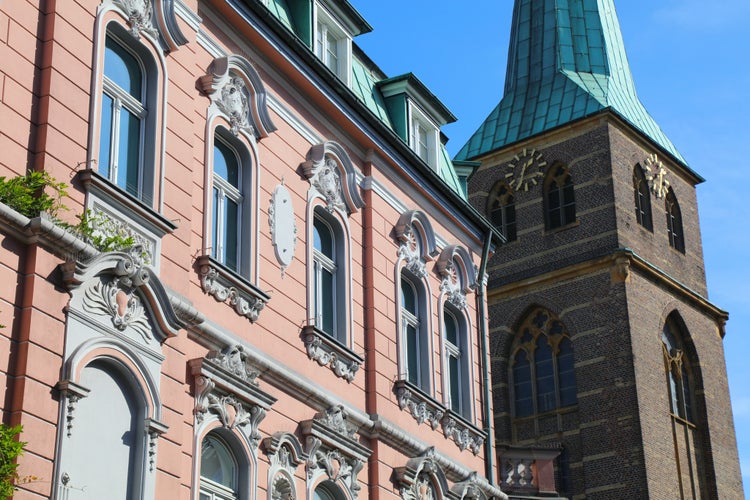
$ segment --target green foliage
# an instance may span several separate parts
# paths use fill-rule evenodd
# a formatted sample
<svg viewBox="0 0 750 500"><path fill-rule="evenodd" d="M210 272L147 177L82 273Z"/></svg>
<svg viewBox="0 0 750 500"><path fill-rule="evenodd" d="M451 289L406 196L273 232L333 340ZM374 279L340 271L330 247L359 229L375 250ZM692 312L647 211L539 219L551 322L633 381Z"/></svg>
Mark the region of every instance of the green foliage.
<svg viewBox="0 0 750 500"><path fill-rule="evenodd" d="M15 484L18 477L16 470L18 466L16 462L17 457L23 453L23 448L27 444L15 438L22 432L22 426L8 427L4 425L0 425L0 499L6 499L12 495L16 489Z"/></svg>
<svg viewBox="0 0 750 500"><path fill-rule="evenodd" d="M62 199L67 196L67 184L57 181L47 172L33 172L9 179L0 176L0 202L4 203L20 213L30 218L39 216L42 211L54 216L61 210L67 210L66 206L62 203Z"/></svg>
<svg viewBox="0 0 750 500"><path fill-rule="evenodd" d="M134 246L135 242L134 238L126 232L125 227L99 213L94 212L90 210L86 210L82 215L78 216L79 223L72 228L101 252L120 251Z"/></svg>

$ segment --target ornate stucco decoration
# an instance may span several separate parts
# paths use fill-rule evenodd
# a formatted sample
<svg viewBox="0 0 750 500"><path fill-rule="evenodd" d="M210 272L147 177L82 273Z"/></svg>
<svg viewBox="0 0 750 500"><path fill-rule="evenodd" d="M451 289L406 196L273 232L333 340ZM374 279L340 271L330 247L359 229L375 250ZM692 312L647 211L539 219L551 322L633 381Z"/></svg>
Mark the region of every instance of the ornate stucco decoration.
<svg viewBox="0 0 750 500"><path fill-rule="evenodd" d="M236 313L247 318L251 322L255 322L258 318L261 311L270 299L269 295L225 268L208 256L200 256L196 263L203 291L219 302L228 302L234 309Z"/></svg>
<svg viewBox="0 0 750 500"><path fill-rule="evenodd" d="M175 10L175 0L104 0L103 6L109 4L115 6L127 20L131 34L137 38L144 34L159 41L163 50L170 51L176 50L181 46L189 42L180 29Z"/></svg>
<svg viewBox="0 0 750 500"><path fill-rule="evenodd" d="M295 483L294 479L298 466L307 461L307 455L302 451L302 446L297 437L290 433L284 432L278 432L270 437L265 438L262 442L262 448L270 460L269 479L271 500L292 500L296 499Z"/></svg>
<svg viewBox="0 0 750 500"><path fill-rule="evenodd" d="M467 306L466 299L466 295L476 287L476 272L472 261L468 253L463 247L456 245L449 245L443 249L437 261L436 267L437 271L441 278L441 283L440 290L445 294L446 300L461 310Z"/></svg>
<svg viewBox="0 0 750 500"><path fill-rule="evenodd" d="M75 411L78 401L87 396L91 390L69 380L68 380L58 382L57 388L65 399L67 403L66 412L66 433L67 437L72 437L73 423L75 419Z"/></svg>
<svg viewBox="0 0 750 500"><path fill-rule="evenodd" d="M446 477L443 471L436 461L434 447L430 447L422 454L409 459L406 466L394 468L394 481L400 493L401 498L405 500L436 500L440 498L451 498Z"/></svg>
<svg viewBox="0 0 750 500"><path fill-rule="evenodd" d="M136 38L140 38L142 32L146 33L152 37L156 38L158 34L152 19L152 0L115 0L115 4L121 8L128 19L131 34Z"/></svg>
<svg viewBox="0 0 750 500"><path fill-rule="evenodd" d="M259 75L250 62L240 56L231 55L215 59L211 64L206 75L199 79L199 87L211 100L213 106L228 119L231 125L231 132L236 135L241 132L256 139L266 137L277 129L271 120L266 101L266 91Z"/></svg>
<svg viewBox="0 0 750 500"><path fill-rule="evenodd" d="M478 428L465 421L465 420L448 409L441 422L445 437L454 441L461 451L468 449L475 455L479 454L486 438L485 433Z"/></svg>
<svg viewBox="0 0 750 500"><path fill-rule="evenodd" d="M670 184L666 177L668 173L661 160L659 160L656 153L649 155L645 162L645 177L648 182L650 190L658 199L662 199L667 194Z"/></svg>
<svg viewBox="0 0 750 500"><path fill-rule="evenodd" d="M426 262L432 259L437 253L434 233L429 221L423 212L416 210L410 210L402 214L393 230L393 234L399 245L398 257L403 260L407 269L418 278L425 278L427 274Z"/></svg>
<svg viewBox="0 0 750 500"><path fill-rule="evenodd" d="M312 147L305 162L301 166L301 171L311 184L311 194L320 196L325 200L327 209L332 212L336 209L348 214L356 211L365 205L359 192L354 165L345 150L338 144L334 142L326 142Z"/></svg>
<svg viewBox="0 0 750 500"><path fill-rule="evenodd" d="M329 366L334 373L348 382L353 382L357 372L364 362L364 358L358 355L328 335L313 326L309 325L303 328L301 335L309 358L315 360L320 366Z"/></svg>
<svg viewBox="0 0 750 500"><path fill-rule="evenodd" d="M253 447L257 446L261 436L258 430L258 426L276 399L260 389L256 380L258 373L250 364L241 345L227 347L221 351L212 351L204 358L190 360L189 365L195 378L195 401L194 412L197 422L201 423L210 416L219 420L225 428L241 430Z"/></svg>
<svg viewBox="0 0 750 500"><path fill-rule="evenodd" d="M426 422L431 426L433 430L437 429L445 412L445 408L432 398L425 394L408 382L402 380L395 383L394 390L399 406L401 410L407 409L414 418L419 424Z"/></svg>
<svg viewBox="0 0 750 500"><path fill-rule="evenodd" d="M284 277L286 269L292 261L294 257L294 251L297 239L297 229L291 194L284 185L284 180L282 176L282 183L276 186L272 195L271 202L269 208L269 223L271 235L276 257L281 267L281 276Z"/></svg>
<svg viewBox="0 0 750 500"><path fill-rule="evenodd" d="M338 405L319 413L312 419L300 423L301 434L305 443L305 452L307 456L306 467L308 480L313 481L321 475L345 488L353 498L357 498L361 487L358 482L357 477L371 451L359 443L356 438L356 430L347 421L346 409Z"/></svg>
<svg viewBox="0 0 750 500"><path fill-rule="evenodd" d="M91 230L91 236L102 239L106 239L107 237L116 236L122 240L130 239L133 243L133 248L138 247L140 254L136 256L145 265L149 265L155 262L156 246L155 241L149 238L139 231L126 221L122 220L115 215L108 212L95 204L93 208L86 214L86 218Z"/></svg>

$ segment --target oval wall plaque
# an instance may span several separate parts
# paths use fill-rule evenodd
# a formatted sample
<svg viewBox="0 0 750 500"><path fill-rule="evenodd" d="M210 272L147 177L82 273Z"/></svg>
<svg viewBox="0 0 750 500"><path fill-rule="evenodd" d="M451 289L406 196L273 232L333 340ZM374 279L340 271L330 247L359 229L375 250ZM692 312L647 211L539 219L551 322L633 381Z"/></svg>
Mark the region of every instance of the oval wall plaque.
<svg viewBox="0 0 750 500"><path fill-rule="evenodd" d="M269 209L269 221L273 244L277 260L281 266L282 277L284 276L285 270L293 260L297 234L294 211L292 204L291 194L284 185L282 180L282 184L277 186L273 192Z"/></svg>

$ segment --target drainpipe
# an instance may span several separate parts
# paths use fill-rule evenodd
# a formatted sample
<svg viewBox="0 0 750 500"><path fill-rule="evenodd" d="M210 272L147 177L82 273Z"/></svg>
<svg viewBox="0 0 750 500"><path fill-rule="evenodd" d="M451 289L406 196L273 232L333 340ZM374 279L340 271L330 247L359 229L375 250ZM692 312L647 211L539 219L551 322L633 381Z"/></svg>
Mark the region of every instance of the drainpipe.
<svg viewBox="0 0 750 500"><path fill-rule="evenodd" d="M490 365L488 349L488 344L486 296L486 287L487 283L486 272L493 233L490 229L487 234L484 245L477 279L478 289L476 294L477 308L479 312L479 334L481 338L481 349L483 393L484 402L483 407L484 412L485 430L487 437L485 447L485 474L488 481L491 485L496 485L495 456L494 446L495 442L494 429L494 417L491 410L491 403L492 399L490 373Z"/></svg>

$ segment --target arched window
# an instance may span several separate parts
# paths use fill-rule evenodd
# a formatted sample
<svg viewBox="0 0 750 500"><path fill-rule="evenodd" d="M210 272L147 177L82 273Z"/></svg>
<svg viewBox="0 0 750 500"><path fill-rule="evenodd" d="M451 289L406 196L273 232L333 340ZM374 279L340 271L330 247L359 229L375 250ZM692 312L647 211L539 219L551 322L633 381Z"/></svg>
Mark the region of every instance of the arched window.
<svg viewBox="0 0 750 500"><path fill-rule="evenodd" d="M243 224L243 166L236 151L227 141L217 134L214 140L213 163L213 218L212 245L214 258L233 271L240 273L242 267L248 267L248 263L242 262L242 229L248 230L247 224Z"/></svg>
<svg viewBox="0 0 750 500"><path fill-rule="evenodd" d="M429 347L426 334L426 326L424 322L424 310L426 306L423 288L420 282L415 277L405 270L401 272L400 295L401 317L401 330L402 350L406 380L425 391L429 391Z"/></svg>
<svg viewBox="0 0 750 500"><path fill-rule="evenodd" d="M576 404L577 397L573 351L569 335L563 323L548 311L539 307L530 313L521 325L514 344L510 374L512 381L515 417L524 417L556 410Z"/></svg>
<svg viewBox="0 0 750 500"><path fill-rule="evenodd" d="M343 494L338 487L333 482L329 481L325 481L316 487L313 493L313 500L341 500L345 498Z"/></svg>
<svg viewBox="0 0 750 500"><path fill-rule="evenodd" d="M706 474L706 464L703 459L705 451L703 447L704 439L702 422L706 419L704 401L699 405L695 395L700 393L698 383L700 370L698 360L691 355L685 343L689 335L677 313L673 313L667 318L661 333L661 339L669 403L668 407L672 425L672 437L674 441L675 459L680 480L679 498L707 498L704 481Z"/></svg>
<svg viewBox="0 0 750 500"><path fill-rule="evenodd" d="M670 400L670 410L673 415L689 422L693 421L691 386L691 377L688 370L689 362L685 355L681 340L680 329L676 320L671 316L666 322L662 331L661 339L664 354Z"/></svg>
<svg viewBox="0 0 750 500"><path fill-rule="evenodd" d="M91 498L141 498L145 471L145 417L146 407L145 398L130 382L134 377L117 363L100 357L82 369L79 384L89 390L87 396L80 399L76 404L75 419L76 427L70 434L64 459L68 485L73 488L86 488L86 494ZM91 450L97 450L94 457Z"/></svg>
<svg viewBox="0 0 750 500"><path fill-rule="evenodd" d="M110 32L106 35L104 64L103 89L101 112L100 146L98 165L99 173L136 198L143 198L143 173L144 153L143 149L145 121L148 114L147 103L147 81L142 64L135 52L130 49L127 44Z"/></svg>
<svg viewBox="0 0 750 500"><path fill-rule="evenodd" d="M488 208L488 214L492 223L505 237L508 242L516 240L516 222L515 203L513 191L505 182L496 185L493 189L489 197Z"/></svg>
<svg viewBox="0 0 750 500"><path fill-rule="evenodd" d="M313 237L313 269L312 273L313 285L313 315L316 328L342 343L346 343L346 290L343 235L339 223L323 209L317 206L314 212Z"/></svg>
<svg viewBox="0 0 750 500"><path fill-rule="evenodd" d="M568 170L564 165L558 164L551 168L547 177L545 184L545 202L547 229L553 229L571 224L576 221L576 211L574 189L573 182Z"/></svg>
<svg viewBox="0 0 750 500"><path fill-rule="evenodd" d="M238 461L229 446L216 433L209 433L203 439L201 445L200 478L200 500L233 500L239 498L239 485L240 481Z"/></svg>
<svg viewBox="0 0 750 500"><path fill-rule="evenodd" d="M685 246L681 212L674 192L670 187L665 198L665 206L667 229L670 246L685 254Z"/></svg>
<svg viewBox="0 0 750 500"><path fill-rule="evenodd" d="M447 385L446 390L450 409L469 420L471 416L471 390L468 349L468 339L466 323L462 314L453 307L446 305L443 312L443 324L446 355Z"/></svg>
<svg viewBox="0 0 750 500"><path fill-rule="evenodd" d="M649 186L642 169L639 165L635 165L633 175L633 183L635 210L636 217L638 224L651 231L653 231L651 204Z"/></svg>

